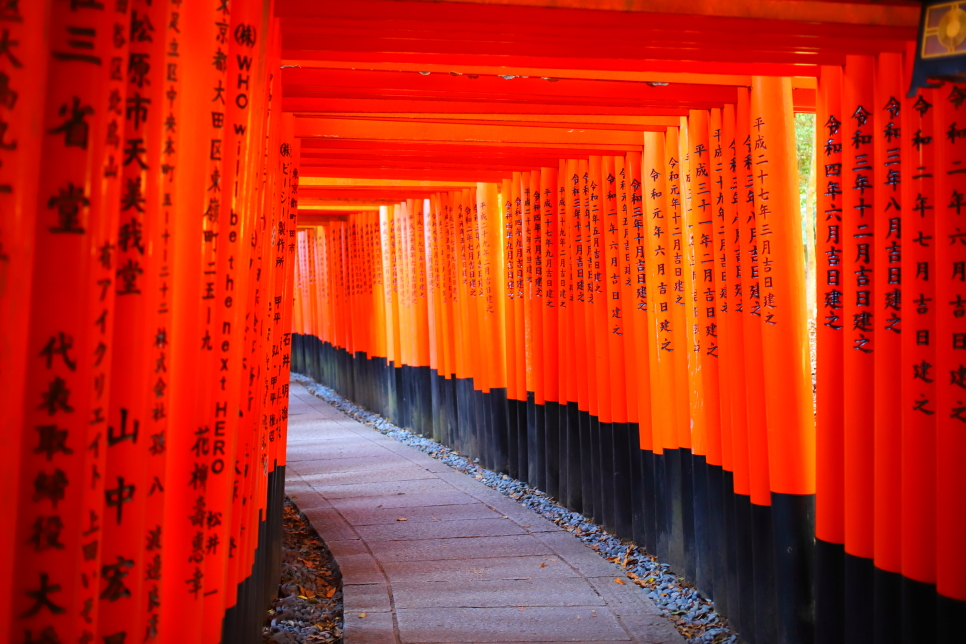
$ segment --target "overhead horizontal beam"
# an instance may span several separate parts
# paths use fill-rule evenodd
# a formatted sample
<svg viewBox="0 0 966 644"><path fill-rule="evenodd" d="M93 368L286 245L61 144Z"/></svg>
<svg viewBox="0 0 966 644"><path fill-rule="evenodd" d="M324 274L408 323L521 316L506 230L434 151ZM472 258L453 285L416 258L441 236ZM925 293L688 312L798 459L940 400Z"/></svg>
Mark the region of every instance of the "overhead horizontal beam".
<svg viewBox="0 0 966 644"><path fill-rule="evenodd" d="M509 160L505 161L482 160L459 163L438 161L377 161L349 159L315 159L302 156L300 166L300 177L324 176L325 168L339 168L336 177L345 176L341 173L348 171L355 172L361 170L378 171L411 170L431 171L436 170L459 171L467 172L479 170L500 172L524 171L537 167L550 167L559 163L559 158Z"/></svg>
<svg viewBox="0 0 966 644"><path fill-rule="evenodd" d="M679 60L651 59L633 60L605 57L590 51L584 57L555 58L540 56L497 57L487 54L445 54L437 53L340 51L329 49L289 49L283 40L282 58L286 61L324 60L329 61L350 61L362 63L367 67L374 63L380 63L446 66L448 71L462 71L466 68L477 66L496 66L510 70L533 67L563 70L603 70L637 72L669 72L724 75L752 75L796 77L805 76L817 77L820 69L815 62L801 62L793 64L780 64L769 60L741 63L718 60L693 61L689 59ZM844 64L844 54L840 60Z"/></svg>
<svg viewBox="0 0 966 644"><path fill-rule="evenodd" d="M457 41L401 38L372 35L366 38L312 33L284 33L285 40L288 51L315 51L361 53L381 53L400 52L420 54L471 55L489 56L491 61L510 60L519 57L538 57L568 60L573 58L575 45L566 43L555 44L503 41L497 39ZM767 62L789 64L803 63L818 64L836 64L847 53L867 53L861 49L850 52L835 50L806 51L764 47L752 49L722 45L716 48L674 45L658 48L651 48L643 44L612 42L595 53L600 56L613 59L636 60L661 59L665 60L714 61L745 63ZM293 58L283 50L283 58ZM901 49L897 43L888 49Z"/></svg>
<svg viewBox="0 0 966 644"><path fill-rule="evenodd" d="M283 22L281 31L291 47L300 48L308 37L316 43L306 48L324 50L334 46L345 51L432 53L478 53L481 46L500 47L492 51L511 56L570 56L565 47L577 38L591 55L633 59L671 59L680 51L695 52L688 57L700 56L700 52L769 52L790 56L789 60L805 54L869 54L881 51L896 51L915 34L915 30L865 31L850 27L851 37L837 36L826 30L808 33L808 29L788 29L789 22L771 31L759 24L751 31L739 28L731 30L721 21L712 29L693 28L691 24L669 28L643 21L636 25L611 17L605 26L574 24L562 26L508 23L494 26L471 23L438 23L407 21L382 22L369 20L303 19ZM344 38L358 40L357 48L347 49L340 46Z"/></svg>
<svg viewBox="0 0 966 644"><path fill-rule="evenodd" d="M425 198L435 193L444 191L464 189L464 187L440 187L432 189L426 189L401 187L389 188L382 186L371 187L360 184L354 188L341 188L335 189L323 188L304 193L300 198L307 197L321 199L358 199L387 200L411 198Z"/></svg>
<svg viewBox="0 0 966 644"><path fill-rule="evenodd" d="M735 101L736 93L732 86L713 86L683 83L657 84L650 82L573 79L548 80L534 77L526 78L518 77L507 79L497 76L480 76L474 79L469 75L431 74L403 71L397 72L286 67L282 71L282 79L286 86L285 96L312 95L322 91L357 92L397 96L404 92L418 92L423 95L442 95L445 100L497 100L511 102L515 99L528 101L543 98L579 103L581 98L593 98L600 104L625 100L667 103L696 101L710 103Z"/></svg>
<svg viewBox="0 0 966 644"><path fill-rule="evenodd" d="M288 112L305 113L350 112L425 112L444 111L448 113L552 114L617 115L646 116L678 116L687 115L688 109L663 106L632 105L628 106L604 106L592 104L572 105L549 103L508 102L498 103L483 101L458 101L427 97L404 98L348 98L344 96L302 96L284 94L290 89L283 87L283 109Z"/></svg>
<svg viewBox="0 0 966 644"><path fill-rule="evenodd" d="M378 211L380 206L376 204L367 205L361 202L351 204L329 203L319 200L312 205L307 206L300 203L299 210L308 210L313 211L324 210L335 213L340 212L373 211Z"/></svg>
<svg viewBox="0 0 966 644"><path fill-rule="evenodd" d="M435 168L425 169L369 168L359 168L339 166L323 166L313 167L309 166L306 170L309 174L314 174L337 177L359 178L395 179L493 182L500 181L511 174L512 170L494 171L486 169L456 169L452 170Z"/></svg>
<svg viewBox="0 0 966 644"><path fill-rule="evenodd" d="M489 163L501 163L513 161L538 162L542 159L555 158L568 155L564 152L520 149L515 148L505 149L483 147L471 148L476 154L470 157L465 150L441 150L437 147L427 147L422 150L403 149L387 146L382 150L311 147L307 146L301 151L302 159L310 163L324 163L334 161L350 160L359 162L408 163L437 163L474 164L478 162ZM574 154L586 155L585 150L573 150Z"/></svg>
<svg viewBox="0 0 966 644"><path fill-rule="evenodd" d="M612 146L640 146L644 138L640 131L577 129L537 127L519 127L504 125L469 125L441 123L424 123L369 121L345 119L310 118L295 118L295 136L299 138L344 138L362 140L428 141L443 141L476 144L498 145L512 143L527 144L532 146L550 144Z"/></svg>
<svg viewBox="0 0 966 644"><path fill-rule="evenodd" d="M306 188L321 187L337 188L342 187L354 187L362 185L373 188L397 189L402 188L413 188L433 190L467 188L476 186L476 182L459 182L432 180L382 179L362 180L358 179L334 177L308 176L301 175L299 183L300 190L305 194Z"/></svg>
<svg viewBox="0 0 966 644"><path fill-rule="evenodd" d="M845 35L851 31L858 36L872 29L898 28L902 29L915 28L919 15L919 3L913 1L880 3L804 0L793 2L778 0L690 0L685 6L678 0L454 0L419 2L402 2L391 0L355 0L341 3L276 0L276 15L285 18L368 19L372 21L416 21L432 23L452 22L477 25L524 24L557 28L576 23L594 27L615 23L630 26L652 25L656 27L686 30L725 28L738 30L748 22L785 31L791 25L806 33L823 29Z"/></svg>
<svg viewBox="0 0 966 644"><path fill-rule="evenodd" d="M647 131L642 128L665 127L679 124L679 116L639 116L549 115L481 114L425 113L343 113L327 112L325 113L304 114L300 116L319 116L327 118L348 118L358 120L376 120L389 121L473 124L479 123L537 127L559 127L572 128L591 127L595 129L618 129Z"/></svg>
<svg viewBox="0 0 966 644"><path fill-rule="evenodd" d="M419 155L435 152L445 155L459 154L484 156L511 157L523 155L534 156L577 156L591 154L605 154L629 150L628 146L545 144L505 143L497 145L475 143L440 141L423 141L355 140L335 138L302 138L302 150L351 150L384 151L388 153L404 153L409 152ZM641 146L633 146L633 150L639 151Z"/></svg>
<svg viewBox="0 0 966 644"><path fill-rule="evenodd" d="M751 76L736 74L715 74L657 71L646 72L636 71L620 71L605 69L588 70L584 69L563 69L516 67L489 65L469 66L455 70L451 64L371 61L367 62L354 61L305 59L307 60L282 60L283 67L290 67L321 69L356 69L374 71L403 72L424 72L455 75L513 75L540 78L645 82L659 82L746 86L751 85ZM815 87L815 80L800 77L793 80L795 86Z"/></svg>

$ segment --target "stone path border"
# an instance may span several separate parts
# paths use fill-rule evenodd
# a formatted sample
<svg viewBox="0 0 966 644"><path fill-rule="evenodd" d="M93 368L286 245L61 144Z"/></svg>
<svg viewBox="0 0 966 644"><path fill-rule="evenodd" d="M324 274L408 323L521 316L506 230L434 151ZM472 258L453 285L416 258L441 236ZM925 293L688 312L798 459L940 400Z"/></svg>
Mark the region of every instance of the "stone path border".
<svg viewBox="0 0 966 644"><path fill-rule="evenodd" d="M348 417L293 382L290 395L286 491L330 548L342 572L346 644L426 644L542 642L631 642L643 644L681 644L685 641L658 609L633 586L615 583L621 571L557 526L479 482Z"/></svg>

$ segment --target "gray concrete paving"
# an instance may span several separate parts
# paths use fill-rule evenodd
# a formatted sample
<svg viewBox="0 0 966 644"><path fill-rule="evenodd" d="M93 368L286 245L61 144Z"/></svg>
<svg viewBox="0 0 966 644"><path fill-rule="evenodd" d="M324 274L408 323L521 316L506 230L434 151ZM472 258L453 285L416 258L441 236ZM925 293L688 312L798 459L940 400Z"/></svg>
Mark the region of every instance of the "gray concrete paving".
<svg viewBox="0 0 966 644"><path fill-rule="evenodd" d="M350 418L308 392L303 386L291 385L286 490L333 552L344 578L345 644L408 644L602 642L653 644L682 644L686 641L635 586L615 583L621 572L567 532L481 483Z"/></svg>

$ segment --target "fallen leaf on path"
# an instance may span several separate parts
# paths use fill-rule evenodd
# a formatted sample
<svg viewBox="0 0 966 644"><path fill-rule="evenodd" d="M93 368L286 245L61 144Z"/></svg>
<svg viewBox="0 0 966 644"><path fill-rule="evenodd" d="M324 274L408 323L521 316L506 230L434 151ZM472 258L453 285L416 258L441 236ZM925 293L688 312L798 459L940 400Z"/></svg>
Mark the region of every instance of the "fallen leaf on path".
<svg viewBox="0 0 966 644"><path fill-rule="evenodd" d="M624 581L619 578L615 578L614 581L618 584L622 585L626 585Z"/></svg>
<svg viewBox="0 0 966 644"><path fill-rule="evenodd" d="M366 617L368 615L364 612L360 613L359 612L358 618L360 618L361 619Z"/></svg>
<svg viewBox="0 0 966 644"><path fill-rule="evenodd" d="M396 521L406 521L409 519L405 518L396 518Z"/></svg>

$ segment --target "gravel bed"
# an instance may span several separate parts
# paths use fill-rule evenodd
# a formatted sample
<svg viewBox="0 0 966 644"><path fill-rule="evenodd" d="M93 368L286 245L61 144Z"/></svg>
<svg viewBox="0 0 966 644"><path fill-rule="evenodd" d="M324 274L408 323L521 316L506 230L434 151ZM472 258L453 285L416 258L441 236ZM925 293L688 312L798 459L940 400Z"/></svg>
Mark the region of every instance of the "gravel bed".
<svg viewBox="0 0 966 644"><path fill-rule="evenodd" d="M354 419L400 442L413 447L517 501L571 533L606 559L623 569L629 584L633 583L665 612L682 636L690 642L705 644L737 644L740 638L729 626L726 620L715 612L712 602L700 596L695 587L673 571L668 564L660 562L641 547L621 540L581 515L558 504L547 494L507 475L486 469L455 451L433 440L398 427L379 415L354 404L304 375L292 373L290 379L305 386L310 392Z"/></svg>
<svg viewBox="0 0 966 644"><path fill-rule="evenodd" d="M286 499L283 511L283 551L282 572L278 597L268 612L262 638L264 644L279 644L323 643L343 644L343 610L341 574L329 550L307 520L290 499Z"/></svg>

